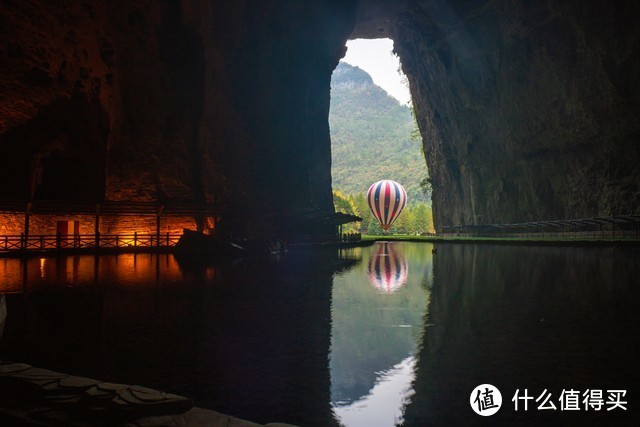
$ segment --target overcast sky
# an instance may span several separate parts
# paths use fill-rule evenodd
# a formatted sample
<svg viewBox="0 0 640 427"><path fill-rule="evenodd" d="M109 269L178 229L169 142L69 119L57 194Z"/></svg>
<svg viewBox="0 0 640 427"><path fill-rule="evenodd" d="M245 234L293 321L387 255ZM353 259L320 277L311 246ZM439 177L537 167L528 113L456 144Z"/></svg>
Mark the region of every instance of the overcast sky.
<svg viewBox="0 0 640 427"><path fill-rule="evenodd" d="M347 41L347 47L348 49L343 61L351 65L357 66L370 74L375 84L383 88L392 96L397 99L403 104L407 104L410 100L409 88L403 82L404 75L399 72L400 66L398 57L392 53L393 43L392 39L357 39Z"/></svg>

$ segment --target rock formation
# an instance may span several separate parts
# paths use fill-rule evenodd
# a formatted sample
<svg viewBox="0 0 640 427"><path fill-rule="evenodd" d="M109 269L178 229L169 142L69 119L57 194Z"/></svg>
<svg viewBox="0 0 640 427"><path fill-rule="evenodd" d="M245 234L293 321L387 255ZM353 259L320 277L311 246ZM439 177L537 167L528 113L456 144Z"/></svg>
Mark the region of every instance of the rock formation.
<svg viewBox="0 0 640 427"><path fill-rule="evenodd" d="M397 17L390 30L405 72L408 76L421 131L433 188L434 214L437 225L502 223L549 219L565 219L637 212L640 207L640 176L638 140L640 136L640 85L636 77L640 69L640 34L634 26L640 10L637 3L628 1L611 4L595 1L508 1L486 2L454 1L417 1Z"/></svg>
<svg viewBox="0 0 640 427"><path fill-rule="evenodd" d="M263 207L331 208L329 128L327 122L331 73L344 53L344 42L350 37L392 36L410 83L431 175L436 225L503 222L627 213L639 208L638 136L640 39L635 23L640 11L636 2L564 1L373 0L349 1L206 2L201 0L69 1L54 5L43 0L25 0L0 3L0 181L0 199L38 199L170 201L248 203Z"/></svg>
<svg viewBox="0 0 640 427"><path fill-rule="evenodd" d="M61 7L39 0L4 2L0 6L0 101L0 140L4 153L0 160L1 198L94 200L191 201L221 200L227 202L332 209L328 115L331 72L345 52L344 43L353 25L355 6L346 2L244 2L229 4L198 1L107 1L85 2L69 0Z"/></svg>

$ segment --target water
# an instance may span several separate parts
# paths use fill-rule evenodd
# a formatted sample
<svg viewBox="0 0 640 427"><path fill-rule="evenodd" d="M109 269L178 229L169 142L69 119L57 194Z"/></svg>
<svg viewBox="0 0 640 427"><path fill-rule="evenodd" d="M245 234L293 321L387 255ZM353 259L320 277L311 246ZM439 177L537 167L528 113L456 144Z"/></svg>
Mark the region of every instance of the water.
<svg viewBox="0 0 640 427"><path fill-rule="evenodd" d="M342 423L348 426L391 426L402 419L402 412L412 393L411 383L414 378L415 357L423 334L432 278L432 246L427 244L379 243L362 251L363 263L334 277L332 299L332 335L330 361L331 383L331 397L334 411Z"/></svg>
<svg viewBox="0 0 640 427"><path fill-rule="evenodd" d="M262 423L278 421L306 426L559 425L637 425L638 407L640 312L640 254L636 248L589 248L440 244L434 256L431 243L392 243L340 252L290 254L279 260L199 266L180 263L170 255L75 256L22 260L0 258L0 359L18 361L63 372L115 382L140 384L191 397L198 405ZM561 390L604 390L626 390L627 410L560 411ZM470 408L470 391L484 382L496 386L503 396L502 408L492 417L480 417ZM513 393L526 390L534 397L527 412L514 410ZM536 399L546 388L558 410L538 410Z"/></svg>

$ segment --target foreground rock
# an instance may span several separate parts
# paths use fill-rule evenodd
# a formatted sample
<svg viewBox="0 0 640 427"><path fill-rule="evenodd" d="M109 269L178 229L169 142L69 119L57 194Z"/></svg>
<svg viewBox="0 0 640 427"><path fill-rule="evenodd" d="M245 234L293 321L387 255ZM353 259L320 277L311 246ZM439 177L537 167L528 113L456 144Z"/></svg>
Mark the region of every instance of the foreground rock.
<svg viewBox="0 0 640 427"><path fill-rule="evenodd" d="M108 425L127 426L209 426L250 427L259 425L213 411L194 407L190 399L136 385L115 384L88 378L72 376L45 369L36 368L20 363L0 363L0 425L55 425L78 426ZM286 426L283 424L268 424L272 426Z"/></svg>

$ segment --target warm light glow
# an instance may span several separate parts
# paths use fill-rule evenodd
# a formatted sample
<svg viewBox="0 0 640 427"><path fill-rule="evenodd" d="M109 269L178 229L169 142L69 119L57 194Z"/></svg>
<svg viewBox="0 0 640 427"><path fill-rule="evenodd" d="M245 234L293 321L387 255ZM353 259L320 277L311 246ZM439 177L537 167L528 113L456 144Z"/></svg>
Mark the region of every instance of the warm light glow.
<svg viewBox="0 0 640 427"><path fill-rule="evenodd" d="M0 293L13 293L22 291L23 275L22 260L15 258L4 258L0 260L0 279Z"/></svg>
<svg viewBox="0 0 640 427"><path fill-rule="evenodd" d="M43 280L45 277L45 269L46 259L44 258L40 258L40 276Z"/></svg>
<svg viewBox="0 0 640 427"><path fill-rule="evenodd" d="M19 235L23 233L24 221L24 214L0 213L0 235L4 236L11 235Z"/></svg>
<svg viewBox="0 0 640 427"><path fill-rule="evenodd" d="M206 274L207 280L215 280L216 278L216 268L214 267L210 267L206 268Z"/></svg>
<svg viewBox="0 0 640 427"><path fill-rule="evenodd" d="M100 246L105 247L145 247L170 244L175 244L184 228L196 230L195 219L188 217L162 217L159 224L156 216L106 215L99 218ZM33 249L44 249L93 246L95 229L95 219L88 215L71 215L31 214L29 218L29 239L28 248ZM24 231L25 217L24 213L0 213L0 250L19 250L26 244L22 240ZM59 226L65 223L70 224L65 228Z"/></svg>

